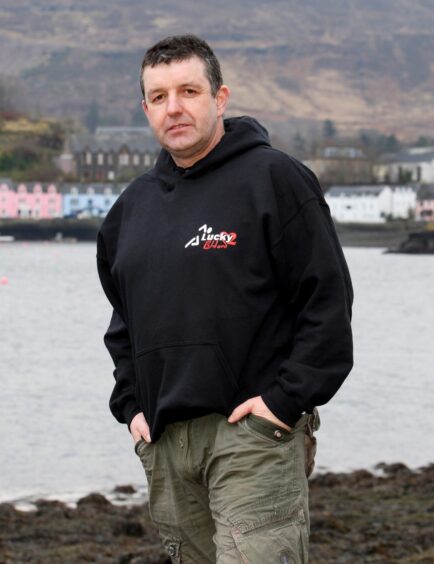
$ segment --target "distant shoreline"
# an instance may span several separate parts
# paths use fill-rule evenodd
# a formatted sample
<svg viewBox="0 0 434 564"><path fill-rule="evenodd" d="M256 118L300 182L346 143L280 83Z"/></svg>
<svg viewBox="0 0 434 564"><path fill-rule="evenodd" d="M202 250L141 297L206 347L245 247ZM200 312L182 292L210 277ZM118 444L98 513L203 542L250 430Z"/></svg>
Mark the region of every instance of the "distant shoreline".
<svg viewBox="0 0 434 564"><path fill-rule="evenodd" d="M382 475L376 476L366 470L341 473L328 472L314 476L310 482L311 533L310 564L336 563L343 556L350 562L434 562L434 503L433 499L434 463L413 471L402 464L379 464ZM92 493L78 500L75 508L56 500L36 500L34 511L19 511L9 503L0 503L0 562L48 562L53 563L92 561L123 562L146 562L156 564L166 564L170 562L164 553L157 533L150 520L147 503L124 503L128 496L132 499L137 492L132 486L119 486L112 491L119 503L113 504L101 493ZM411 529L411 542L409 542L409 525Z"/></svg>
<svg viewBox="0 0 434 564"><path fill-rule="evenodd" d="M9 219L0 219L0 236L13 236L16 242L28 241L83 242L95 242L98 230L103 220L102 218L89 218L85 219L67 218L58 218L49 220ZM337 232L342 246L349 247L374 247L385 248L396 247L405 240L410 232L423 231L426 226L420 222L400 221L381 224L363 224L359 223L345 224L336 224Z"/></svg>

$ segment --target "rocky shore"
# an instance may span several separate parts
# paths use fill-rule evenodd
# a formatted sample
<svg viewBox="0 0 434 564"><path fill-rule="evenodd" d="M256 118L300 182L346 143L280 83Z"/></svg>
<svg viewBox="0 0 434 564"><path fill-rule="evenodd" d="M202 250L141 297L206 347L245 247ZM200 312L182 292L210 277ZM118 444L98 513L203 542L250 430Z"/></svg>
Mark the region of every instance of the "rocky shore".
<svg viewBox="0 0 434 564"><path fill-rule="evenodd" d="M412 471L402 464L379 464L378 468L380 476L361 470L346 474L324 473L311 478L311 564L342 563L411 563L426 564L434 562L434 464ZM79 500L76 507L72 508L59 501L37 500L34 511L19 511L10 504L0 504L0 564L35 563L65 564L92 562L126 564L170 564L162 550L158 536L149 518L146 505L114 505L99 493L93 493ZM115 489L120 496L135 492L130 485Z"/></svg>

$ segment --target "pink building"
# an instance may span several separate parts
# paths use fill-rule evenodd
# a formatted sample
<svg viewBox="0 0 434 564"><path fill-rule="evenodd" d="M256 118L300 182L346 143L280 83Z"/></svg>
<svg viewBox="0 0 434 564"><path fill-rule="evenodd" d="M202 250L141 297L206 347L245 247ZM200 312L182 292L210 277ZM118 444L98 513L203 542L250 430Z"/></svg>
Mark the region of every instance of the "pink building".
<svg viewBox="0 0 434 564"><path fill-rule="evenodd" d="M416 212L416 219L424 221L434 221L434 185L432 184L430 185L425 185L420 188L417 195Z"/></svg>
<svg viewBox="0 0 434 564"><path fill-rule="evenodd" d="M44 189L40 183L36 183L32 186L21 183L14 189L5 182L0 185L0 217L16 218L18 217L27 218L44 219L58 217L62 217L62 197L54 184L50 184Z"/></svg>

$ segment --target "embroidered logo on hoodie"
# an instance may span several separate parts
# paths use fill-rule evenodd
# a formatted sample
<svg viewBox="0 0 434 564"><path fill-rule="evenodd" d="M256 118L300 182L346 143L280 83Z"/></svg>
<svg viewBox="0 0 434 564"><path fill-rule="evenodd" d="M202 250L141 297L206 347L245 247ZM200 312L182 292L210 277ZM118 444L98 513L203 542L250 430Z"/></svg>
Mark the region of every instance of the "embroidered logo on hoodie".
<svg viewBox="0 0 434 564"><path fill-rule="evenodd" d="M205 250L216 249L226 249L230 246L235 246L237 243L237 234L234 232L230 232L222 231L218 233L213 233L213 228L204 223L198 230L198 234L185 244L185 248L192 246L199 246Z"/></svg>

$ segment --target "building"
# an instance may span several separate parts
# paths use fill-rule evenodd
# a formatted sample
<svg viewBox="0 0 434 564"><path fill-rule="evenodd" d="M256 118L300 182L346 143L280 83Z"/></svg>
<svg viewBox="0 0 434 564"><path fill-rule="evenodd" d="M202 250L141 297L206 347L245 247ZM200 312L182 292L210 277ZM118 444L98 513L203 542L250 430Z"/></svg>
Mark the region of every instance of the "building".
<svg viewBox="0 0 434 564"><path fill-rule="evenodd" d="M76 217L80 218L87 217L105 217L112 206L120 194L126 186L125 184L120 185L102 184L97 183L93 184L64 183L61 187L63 202L63 217Z"/></svg>
<svg viewBox="0 0 434 564"><path fill-rule="evenodd" d="M423 221L434 221L434 184L429 185L423 185L418 192L417 196L416 209L416 219Z"/></svg>
<svg viewBox="0 0 434 564"><path fill-rule="evenodd" d="M417 188L410 186L369 185L365 186L333 186L325 195L326 201L330 208L331 214L334 220L343 223L353 222L358 223L384 223L387 219L410 218L414 216L416 207L416 198Z"/></svg>
<svg viewBox="0 0 434 564"><path fill-rule="evenodd" d="M63 173L75 178L81 182L104 182L127 181L143 173L154 165L160 149L149 127L98 127L93 135L87 133L73 135L67 138L62 154L55 161L57 166Z"/></svg>
<svg viewBox="0 0 434 564"><path fill-rule="evenodd" d="M1 181L0 186L0 218L29 218L42 219L53 218L62 216L62 197L54 184L34 183L20 183L16 186L10 181Z"/></svg>
<svg viewBox="0 0 434 564"><path fill-rule="evenodd" d="M413 182L420 183L434 183L434 147L423 147L421 148L411 148L396 154L386 154L379 158L377 163L374 166L374 175L377 181L387 183L409 183Z"/></svg>
<svg viewBox="0 0 434 564"><path fill-rule="evenodd" d="M352 184L371 183L373 177L372 164L366 157L361 149L350 147L339 147L329 146L323 148L319 155L303 161L306 166L311 169L323 184Z"/></svg>

